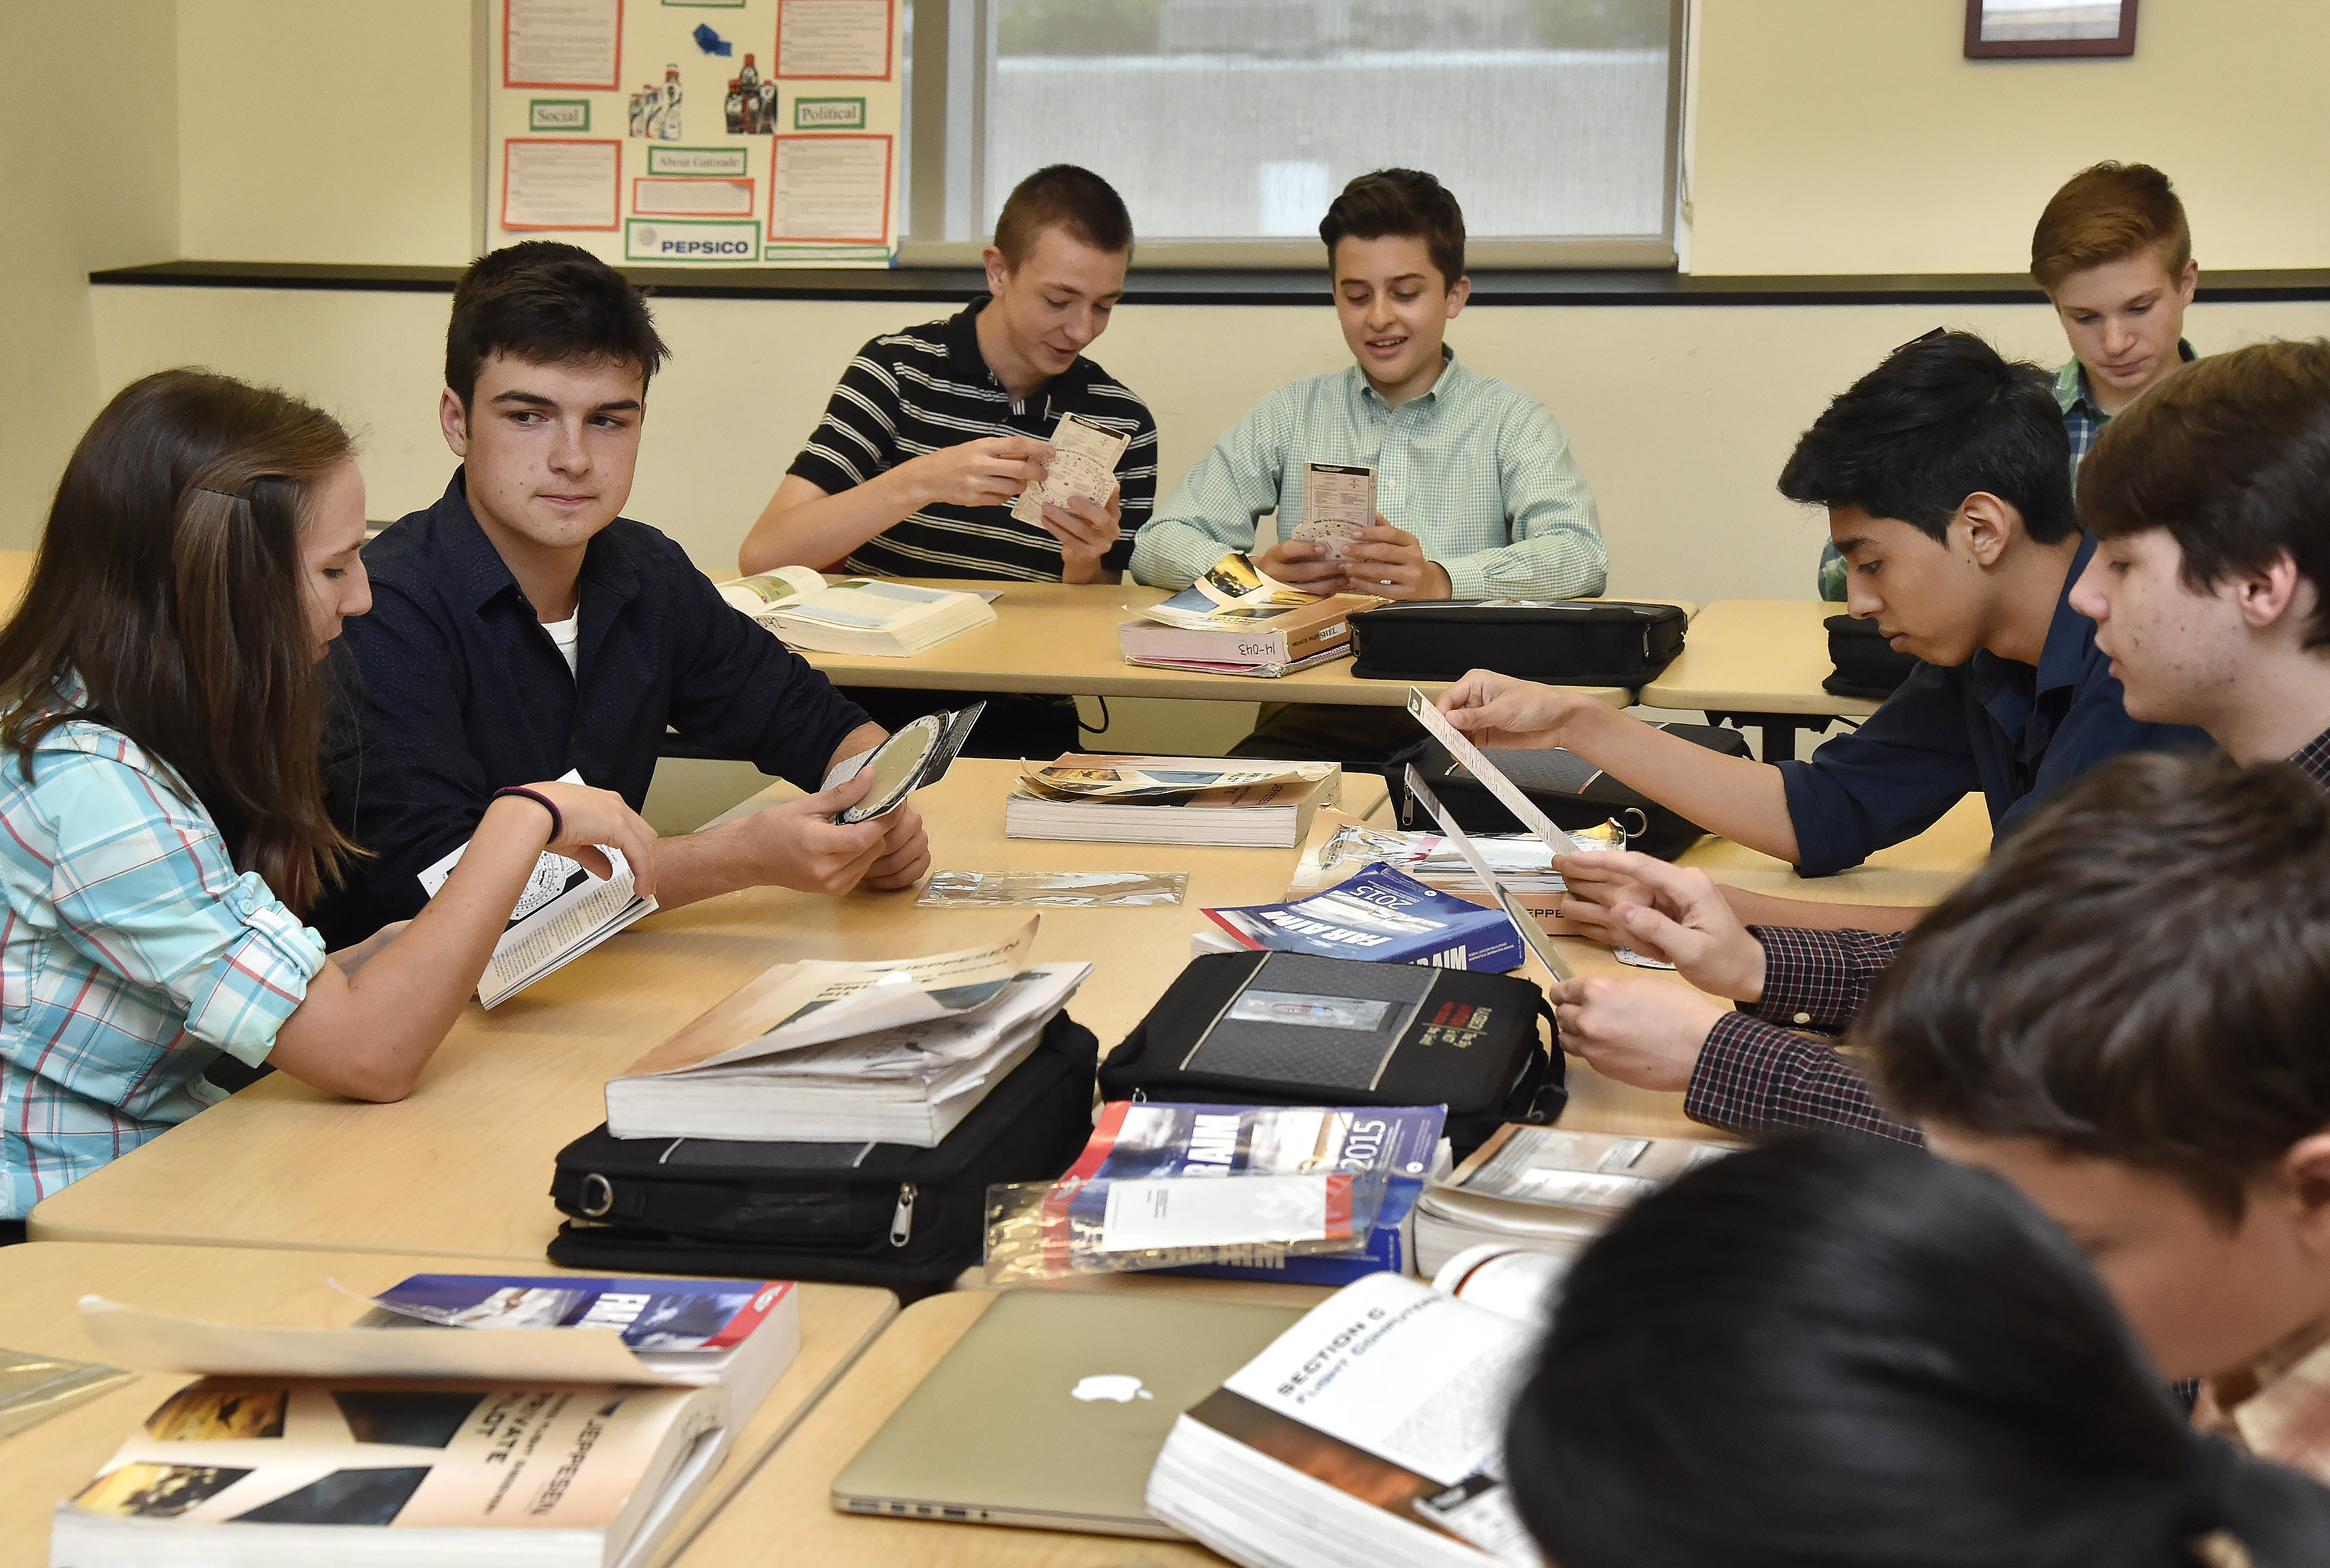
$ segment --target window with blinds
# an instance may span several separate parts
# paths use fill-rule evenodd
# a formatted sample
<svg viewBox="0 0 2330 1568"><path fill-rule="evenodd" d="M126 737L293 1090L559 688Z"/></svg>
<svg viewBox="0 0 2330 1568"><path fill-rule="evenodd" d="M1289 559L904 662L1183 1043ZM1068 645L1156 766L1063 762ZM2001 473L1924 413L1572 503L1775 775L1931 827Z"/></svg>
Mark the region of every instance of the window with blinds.
<svg viewBox="0 0 2330 1568"><path fill-rule="evenodd" d="M911 56L910 257L951 260L983 240L1012 184L1034 168L1062 160L1089 166L1119 188L1132 213L1144 261L1314 263L1317 225L1330 200L1352 175L1388 165L1428 169L1458 195L1479 264L1672 265L1682 0L914 0Z"/></svg>

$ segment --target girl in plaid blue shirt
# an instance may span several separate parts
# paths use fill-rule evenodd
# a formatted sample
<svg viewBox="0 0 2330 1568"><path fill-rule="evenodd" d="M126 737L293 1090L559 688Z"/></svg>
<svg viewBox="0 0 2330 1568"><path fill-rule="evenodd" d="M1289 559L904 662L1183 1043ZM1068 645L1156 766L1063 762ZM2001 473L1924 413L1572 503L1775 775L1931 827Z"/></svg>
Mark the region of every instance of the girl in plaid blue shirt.
<svg viewBox="0 0 2330 1568"><path fill-rule="evenodd" d="M389 1101L406 1094L473 989L541 853L550 848L604 874L603 844L620 848L651 896L655 836L617 795L575 786L540 782L496 800L445 888L417 918L333 955L301 916L355 848L337 834L324 808L319 750L325 697L320 665L345 617L366 610L363 485L346 431L325 413L278 392L184 369L151 375L119 392L84 436L61 480L24 602L0 639L0 1219L18 1224L35 1204L219 1099L204 1073L223 1053L351 1097Z"/></svg>

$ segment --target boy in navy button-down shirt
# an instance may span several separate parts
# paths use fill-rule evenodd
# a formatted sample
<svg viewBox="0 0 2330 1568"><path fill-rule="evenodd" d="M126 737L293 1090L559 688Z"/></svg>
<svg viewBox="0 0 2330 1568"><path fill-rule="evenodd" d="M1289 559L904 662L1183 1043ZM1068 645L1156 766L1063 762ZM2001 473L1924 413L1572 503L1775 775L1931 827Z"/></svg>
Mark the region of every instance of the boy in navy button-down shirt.
<svg viewBox="0 0 2330 1568"><path fill-rule="evenodd" d="M879 743L886 732L769 633L727 605L672 540L620 516L638 455L648 383L665 354L640 296L609 266L574 247L535 241L494 252L471 267L456 291L440 422L462 466L436 505L394 524L365 550L375 608L341 638L334 658L355 731L330 769L334 819L370 856L312 917L336 946L414 914L426 899L416 874L468 839L497 788L573 771L641 806L667 725L715 754L750 760L813 793L723 827L661 842L658 901L668 908L750 885L774 884L831 893L913 885L929 863L923 825L910 807L862 825L830 820L867 789L861 778L819 791L829 770Z"/></svg>
<svg viewBox="0 0 2330 1568"><path fill-rule="evenodd" d="M2004 361L1978 336L1938 331L1901 347L1834 401L1800 441L1779 482L1790 499L1827 507L1833 537L1852 567L1849 608L1923 663L1858 731L1825 743L1811 760L1768 764L1710 751L1579 694L1485 671L1471 672L1439 700L1453 724L1487 746L1563 746L1706 828L1821 875L1844 869L1928 827L1969 791L1984 795L1995 833L2009 832L2041 798L2103 760L2130 750L2195 750L2208 743L2199 732L2130 719L2089 621L2067 603L2068 590L2092 550L2073 518L2063 429L2043 372ZM1795 926L1899 929L1916 912L1733 893L1741 918Z"/></svg>

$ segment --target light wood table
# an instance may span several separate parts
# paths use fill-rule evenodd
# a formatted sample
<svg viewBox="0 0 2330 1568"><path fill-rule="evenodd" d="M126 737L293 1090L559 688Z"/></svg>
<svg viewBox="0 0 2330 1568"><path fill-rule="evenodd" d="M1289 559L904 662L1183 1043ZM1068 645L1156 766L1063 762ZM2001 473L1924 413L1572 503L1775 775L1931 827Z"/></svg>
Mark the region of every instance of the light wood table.
<svg viewBox="0 0 2330 1568"><path fill-rule="evenodd" d="M1346 658L1272 680L1132 666L1121 658L1117 627L1171 595L1169 590L1128 584L1009 583L1002 585L995 622L951 638L923 654L902 658L800 652L838 685L989 692L1401 707L1411 683L1435 694L1450 683L1360 679ZM1633 697L1624 687L1577 687L1612 706L1625 707ZM905 580L932 588L963 589L960 581Z"/></svg>
<svg viewBox="0 0 2330 1568"><path fill-rule="evenodd" d="M333 1278L357 1290L384 1289L416 1270L463 1271L465 1261L194 1247L35 1243L0 1250L0 1299L8 1303L4 1340L9 1347L85 1362L107 1359L81 1328L76 1301L86 1292L130 1304L238 1323L311 1327L345 1326L366 1308L327 1282ZM178 1374L148 1374L0 1442L0 1568L47 1563L50 1516L56 1502L79 1490L147 1414L187 1378ZM720 1470L650 1562L664 1563L712 1516L871 1344L898 1309L889 1292L861 1288L810 1284L800 1286L801 1352L759 1410L745 1422Z"/></svg>
<svg viewBox="0 0 2330 1568"><path fill-rule="evenodd" d="M1796 600L1718 600L1707 604L1691 622L1684 651L1657 678L1642 689L1639 700L1644 706L1706 712L1712 723L1720 715L1763 728L1763 760L1775 761L1793 758L1797 727L1826 728L1802 723L1806 718L1862 717L1877 710L1875 700L1833 695L1820 685L1833 671L1823 620L1846 611L1842 604Z"/></svg>
<svg viewBox="0 0 2330 1568"><path fill-rule="evenodd" d="M491 1011L467 1008L408 1100L388 1106L351 1103L275 1073L40 1204L29 1221L36 1240L152 1241L454 1255L540 1265L560 1217L546 1195L557 1149L604 1119L602 1083L687 1021L772 963L795 959L899 956L972 947L1001 938L1034 911L915 908L913 893L822 896L758 888L649 918ZM1282 896L1295 862L1293 849L1155 846L1006 839L1001 804L1017 763L961 758L941 785L919 794L938 870L1171 870L1189 874L1181 906L1045 910L1035 959L1092 961L1095 969L1069 1007L1110 1048L1126 1034L1183 967L1204 906L1269 902ZM1353 773L1344 780L1344 809L1362 817L1382 806L1381 779ZM796 792L779 784L747 804L766 804Z"/></svg>
<svg viewBox="0 0 2330 1568"><path fill-rule="evenodd" d="M1222 1559L1193 1544L844 1514L830 1507L831 1480L992 1302L998 1293L970 1289L924 1299L907 1308L793 1434L735 1489L725 1508L677 1558L674 1568L720 1568L767 1559L773 1544L784 1563L849 1564L851 1568L1220 1568ZM1028 1463L1043 1464L1046 1456L1030 1454Z"/></svg>

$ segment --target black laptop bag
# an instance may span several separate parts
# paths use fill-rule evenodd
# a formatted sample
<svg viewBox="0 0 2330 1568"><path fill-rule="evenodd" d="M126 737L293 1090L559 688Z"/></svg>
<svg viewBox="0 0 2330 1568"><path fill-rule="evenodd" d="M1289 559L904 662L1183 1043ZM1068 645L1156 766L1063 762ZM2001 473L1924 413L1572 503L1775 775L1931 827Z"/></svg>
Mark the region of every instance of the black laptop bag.
<svg viewBox="0 0 2330 1568"><path fill-rule="evenodd" d="M1689 617L1678 605L1624 602L1622 601L1403 600L1351 615L1352 674L1362 678L1395 680L1454 680L1474 667L1555 684L1635 687L1651 680L1682 651Z"/></svg>
<svg viewBox="0 0 2330 1568"><path fill-rule="evenodd" d="M1702 836L1703 828L1608 776L1572 751L1554 750L1484 750L1484 755L1549 819L1565 829L1586 829L1615 817L1629 834L1629 846L1662 859L1672 859ZM1408 797L1405 785L1405 765L1412 762L1457 824L1470 832L1525 832L1519 820L1437 741L1428 737L1393 758L1385 771L1398 823L1410 831L1434 832L1430 815ZM1742 757L1753 755L1745 735L1723 726L1668 723L1657 728L1719 753Z"/></svg>
<svg viewBox="0 0 2330 1568"><path fill-rule="evenodd" d="M1823 689L1832 694L1882 701L1905 681L1919 662L1914 656L1894 650L1880 633L1876 621L1847 616L1830 616L1823 620L1833 671L1822 681Z"/></svg>
<svg viewBox="0 0 2330 1568"><path fill-rule="evenodd" d="M1504 1122L1550 1123L1567 1102L1563 1058L1541 1040L1538 1019L1552 1016L1537 985L1511 976L1272 951L1204 955L1194 959L1099 1069L1104 1099L1238 1104L1445 1105L1445 1130L1461 1159ZM1283 1021L1336 1009L1338 1002L1358 1003L1374 1025Z"/></svg>
<svg viewBox="0 0 2330 1568"><path fill-rule="evenodd" d="M888 1144L613 1138L602 1125L560 1151L550 1195L569 1218L549 1247L550 1261L568 1268L777 1278L879 1286L910 1299L944 1288L983 1256L985 1189L991 1184L1055 1179L1072 1164L1091 1136L1097 1043L1093 1033L1062 1014L1052 1020L1037 1047L933 1149Z"/></svg>

